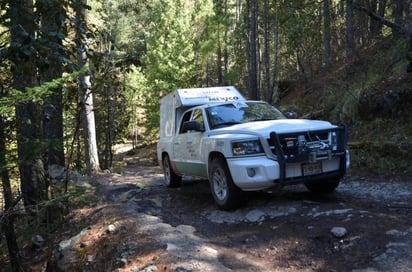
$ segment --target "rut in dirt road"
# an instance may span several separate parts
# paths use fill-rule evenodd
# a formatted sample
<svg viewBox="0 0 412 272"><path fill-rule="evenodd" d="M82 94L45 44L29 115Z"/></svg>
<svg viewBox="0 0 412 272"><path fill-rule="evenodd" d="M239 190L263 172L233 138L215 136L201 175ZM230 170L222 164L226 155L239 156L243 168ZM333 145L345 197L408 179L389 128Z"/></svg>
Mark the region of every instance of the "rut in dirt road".
<svg viewBox="0 0 412 272"><path fill-rule="evenodd" d="M248 205L231 212L221 211L217 209L212 199L207 181L187 179L180 189L168 189L164 187L161 175L147 182L138 200L133 201L141 204L142 212L147 211L159 218L165 223L175 227L188 225L195 228L194 232L210 246L216 249L220 260L228 268L237 270L246 259L256 265L245 264L248 269L257 271L263 267L269 271L292 268L296 271L322 271L339 268L343 271L357 270L365 271L408 271L411 266L409 259L412 242L411 208L407 205L412 202L412 183L375 181L357 177L346 177L335 194L324 196L314 195L308 192L301 186L295 186L279 192L249 194ZM334 227L346 230L343 236L338 238L331 232Z"/></svg>

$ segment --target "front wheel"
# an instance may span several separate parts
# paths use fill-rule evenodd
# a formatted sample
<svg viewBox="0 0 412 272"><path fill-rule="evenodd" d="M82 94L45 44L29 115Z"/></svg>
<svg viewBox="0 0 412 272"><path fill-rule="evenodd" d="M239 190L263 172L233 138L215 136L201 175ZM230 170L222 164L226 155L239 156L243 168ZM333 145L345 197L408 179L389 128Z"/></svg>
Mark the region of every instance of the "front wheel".
<svg viewBox="0 0 412 272"><path fill-rule="evenodd" d="M163 165L164 177L166 184L167 187L176 188L181 186L182 181L182 177L174 173L174 172L171 166L170 160L168 156L169 155L165 155L163 159Z"/></svg>
<svg viewBox="0 0 412 272"><path fill-rule="evenodd" d="M244 194L242 190L237 187L234 183L230 173L227 166L226 161L222 158L216 158L212 160L209 170L209 179L211 187L211 191L215 201L220 209L227 210L234 209L240 206L244 202L243 196Z"/></svg>
<svg viewBox="0 0 412 272"><path fill-rule="evenodd" d="M308 190L314 193L330 193L334 191L338 186L340 182L340 178L335 179L318 181L304 182L305 185Z"/></svg>

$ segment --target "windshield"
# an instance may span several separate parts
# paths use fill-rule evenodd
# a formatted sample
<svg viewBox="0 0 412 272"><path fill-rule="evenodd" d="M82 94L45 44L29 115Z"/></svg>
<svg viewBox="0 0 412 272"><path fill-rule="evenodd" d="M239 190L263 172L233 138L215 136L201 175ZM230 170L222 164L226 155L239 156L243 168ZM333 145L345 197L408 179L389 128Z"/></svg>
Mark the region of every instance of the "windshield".
<svg viewBox="0 0 412 272"><path fill-rule="evenodd" d="M234 103L212 106L206 109L207 117L212 130L220 127L227 126L235 124L257 121L272 120L287 119L279 110L267 103L263 102L234 102Z"/></svg>

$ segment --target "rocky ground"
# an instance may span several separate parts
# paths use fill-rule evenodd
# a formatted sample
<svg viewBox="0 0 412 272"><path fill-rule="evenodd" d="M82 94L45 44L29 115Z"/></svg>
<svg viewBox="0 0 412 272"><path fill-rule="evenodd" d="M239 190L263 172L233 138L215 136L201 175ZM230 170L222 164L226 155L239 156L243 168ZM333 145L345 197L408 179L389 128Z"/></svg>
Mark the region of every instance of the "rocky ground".
<svg viewBox="0 0 412 272"><path fill-rule="evenodd" d="M289 187L279 192L250 193L247 206L232 212L219 211L215 206L206 181L186 177L181 188L169 189L164 186L161 170L154 164L149 153L134 153L123 157L124 167L117 173L103 174L82 185L95 189L98 200L94 206L73 210L67 217L62 230L69 230L53 243L53 260L40 259L38 267L47 267L51 271L273 271L351 271L362 272L385 271L412 271L412 181L405 179L362 177L349 173L333 195L319 196L308 193L304 187L298 186ZM82 230L73 233L73 228Z"/></svg>

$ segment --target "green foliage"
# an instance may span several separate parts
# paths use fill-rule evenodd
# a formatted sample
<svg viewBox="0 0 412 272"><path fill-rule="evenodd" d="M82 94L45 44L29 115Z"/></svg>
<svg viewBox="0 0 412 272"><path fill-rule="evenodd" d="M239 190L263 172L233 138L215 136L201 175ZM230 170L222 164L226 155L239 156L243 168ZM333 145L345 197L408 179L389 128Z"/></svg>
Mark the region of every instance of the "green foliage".
<svg viewBox="0 0 412 272"><path fill-rule="evenodd" d="M302 76L308 79L318 70L322 62L322 40L321 19L320 15L322 6L321 2L312 2L312 4L302 4L302 1L286 1L279 5L279 13L281 29L284 43L281 48L280 56L284 63L281 65L286 69L280 71L282 78L287 73L298 73L298 76ZM295 70L296 62L300 68Z"/></svg>
<svg viewBox="0 0 412 272"><path fill-rule="evenodd" d="M99 199L95 194L95 190L89 188L78 186L71 186L73 187L69 187L68 194L67 194L70 205L70 209L83 208L81 207L88 206L94 206L99 205Z"/></svg>
<svg viewBox="0 0 412 272"><path fill-rule="evenodd" d="M412 175L412 168L410 162L412 159L412 152L411 137L404 131L411 131L412 124L399 120L395 120L388 118L375 118L377 119L366 121L359 121L352 125L352 131L357 133L352 133L352 140L354 143L350 145L352 161L352 165L358 169L365 169L370 174L385 176L392 175Z"/></svg>
<svg viewBox="0 0 412 272"><path fill-rule="evenodd" d="M93 89L98 147L100 151L101 166L108 169L111 165L111 161L113 145L125 139L129 133L128 128L131 121L136 118L132 115L134 109L131 109L129 105L134 103L128 100L135 92L136 86L132 86L127 83L127 75L133 72L135 66L140 65L140 54L142 54L143 47L141 42L136 36L134 25L138 23L139 15L135 17L133 11L140 11L139 4L114 1L106 1L101 3L95 2L91 3L93 16L92 20L95 24L94 29L94 39L89 52L91 67L91 71L93 75Z"/></svg>
<svg viewBox="0 0 412 272"><path fill-rule="evenodd" d="M410 146L407 148L391 144L374 143L375 144L351 151L352 159L352 166L358 169L367 169L369 175L382 176L412 176L412 168L409 162L412 158L410 156L412 149ZM401 160L398 158L404 158Z"/></svg>
<svg viewBox="0 0 412 272"><path fill-rule="evenodd" d="M143 59L143 63L149 84L153 84L155 88L154 93L158 89L158 95L164 95L172 89L182 85L187 86L194 75L194 71L195 65L194 61L193 40L190 34L190 14L188 8L183 1L170 0L166 1L153 2L152 11L146 19L149 22L146 27L146 54ZM158 84L162 86L157 87Z"/></svg>
<svg viewBox="0 0 412 272"><path fill-rule="evenodd" d="M45 98L49 95L51 95L56 88L63 86L64 83L85 73L87 69L83 69L72 73L64 76L65 77L55 79L49 82L44 82L41 86L31 87L26 88L24 91L20 90L13 90L8 96L0 97L0 114L6 113L12 108L19 103L33 102L38 103L43 103Z"/></svg>
<svg viewBox="0 0 412 272"><path fill-rule="evenodd" d="M154 1L147 5L145 11L151 11L146 13L142 12L137 15L143 21L139 21L138 28L134 30L137 37L144 37L145 49L141 58L143 68L139 73L142 79L138 81L145 85L136 85L132 88L137 91L133 96L142 98L140 105L143 110L141 122L145 129L146 140L149 142L156 140L158 136L159 126L159 98L160 98L177 88L198 86L200 83L197 75L200 68L200 64L195 54L194 45L200 42L196 40L198 33L191 28L199 18L192 15L195 9L202 10L201 4L194 4L190 1L170 0L165 1Z"/></svg>

